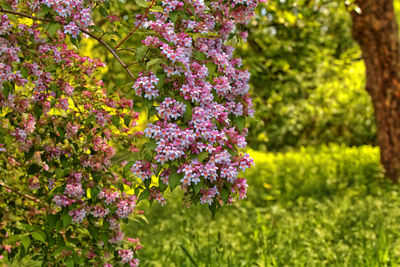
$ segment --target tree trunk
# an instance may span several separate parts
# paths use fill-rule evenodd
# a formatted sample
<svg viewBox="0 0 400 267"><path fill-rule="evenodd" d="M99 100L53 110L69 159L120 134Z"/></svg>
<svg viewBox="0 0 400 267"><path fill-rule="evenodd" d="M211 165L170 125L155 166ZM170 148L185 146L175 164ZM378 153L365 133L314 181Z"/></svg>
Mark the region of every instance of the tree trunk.
<svg viewBox="0 0 400 267"><path fill-rule="evenodd" d="M378 133L378 143L380 147L381 162L386 171L387 177L394 181L398 181L400 176L400 55L398 27L394 13L393 0L356 0L355 2L361 10L351 12L353 24L352 30L354 39L359 43L366 68L366 89L370 95L375 109L375 116Z"/></svg>

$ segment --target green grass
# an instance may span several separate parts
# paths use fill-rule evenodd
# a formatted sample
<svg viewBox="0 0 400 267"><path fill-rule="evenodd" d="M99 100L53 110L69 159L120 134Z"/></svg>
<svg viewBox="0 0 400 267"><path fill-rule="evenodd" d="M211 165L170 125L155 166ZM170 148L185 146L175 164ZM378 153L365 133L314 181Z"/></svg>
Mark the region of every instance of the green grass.
<svg viewBox="0 0 400 267"><path fill-rule="evenodd" d="M142 220L129 223L126 228L130 235L141 237L144 247L140 254L141 266L396 266L400 259L400 188L383 179L383 174L379 164L379 152L377 148L368 147L352 148L331 146L318 148L304 148L299 151L280 154L250 152L255 159L256 167L246 173L250 186L247 200L221 209L213 221L207 206L195 206L188 209L179 200L180 194L177 190L168 196L169 203L165 206L154 205L151 209L145 204L140 204L146 213L148 224Z"/></svg>

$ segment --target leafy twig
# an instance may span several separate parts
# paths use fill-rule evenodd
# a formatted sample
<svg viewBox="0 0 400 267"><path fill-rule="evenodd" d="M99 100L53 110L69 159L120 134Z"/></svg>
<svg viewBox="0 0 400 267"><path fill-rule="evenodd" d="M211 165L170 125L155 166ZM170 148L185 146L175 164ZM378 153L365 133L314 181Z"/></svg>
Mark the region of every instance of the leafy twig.
<svg viewBox="0 0 400 267"><path fill-rule="evenodd" d="M131 37L134 33L140 26L143 22L144 20L147 16L150 10L154 4L155 4L156 0L153 0L151 4L149 6L144 15L140 21L134 29L122 40L121 40L119 44L118 43L114 49L117 50L127 39Z"/></svg>

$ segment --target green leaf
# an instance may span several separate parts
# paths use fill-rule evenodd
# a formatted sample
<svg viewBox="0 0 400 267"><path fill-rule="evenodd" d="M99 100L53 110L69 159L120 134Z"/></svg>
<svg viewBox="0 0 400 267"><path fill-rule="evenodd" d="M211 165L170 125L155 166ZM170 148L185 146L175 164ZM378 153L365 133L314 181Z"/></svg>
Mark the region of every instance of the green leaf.
<svg viewBox="0 0 400 267"><path fill-rule="evenodd" d="M93 25L89 27L89 28L98 33L104 33L103 29L97 25Z"/></svg>
<svg viewBox="0 0 400 267"><path fill-rule="evenodd" d="M229 193L228 189L224 187L223 189L222 187L221 193L221 197L225 204L227 204L229 197Z"/></svg>
<svg viewBox="0 0 400 267"><path fill-rule="evenodd" d="M197 195L200 191L203 186L204 182L203 178L202 180L201 178L200 182L196 183L198 184L194 184L192 185L195 195Z"/></svg>
<svg viewBox="0 0 400 267"><path fill-rule="evenodd" d="M94 200L97 198L100 191L100 189L96 186L90 189L90 197L93 201Z"/></svg>
<svg viewBox="0 0 400 267"><path fill-rule="evenodd" d="M197 262L196 262L191 254L187 248L182 244L180 246L182 250L183 250L186 255L190 260L192 262L193 266L198 266Z"/></svg>
<svg viewBox="0 0 400 267"><path fill-rule="evenodd" d="M64 172L62 168L57 168L55 172L56 176L56 178L60 178L64 177Z"/></svg>
<svg viewBox="0 0 400 267"><path fill-rule="evenodd" d="M152 66L157 64L161 62L162 60L162 58L156 58L154 59L153 59L148 62L147 61L146 68L148 69Z"/></svg>
<svg viewBox="0 0 400 267"><path fill-rule="evenodd" d="M21 238L21 242L25 249L25 251L27 251L31 243L31 238L30 240L29 236L24 236Z"/></svg>
<svg viewBox="0 0 400 267"><path fill-rule="evenodd" d="M189 101L184 101L186 107L184 117L187 121L190 121L192 117L192 107Z"/></svg>
<svg viewBox="0 0 400 267"><path fill-rule="evenodd" d="M124 123L126 127L130 127L131 121L132 121L132 117L129 115L125 115L124 118Z"/></svg>
<svg viewBox="0 0 400 267"><path fill-rule="evenodd" d="M212 213L212 219L216 218L215 217L216 212L219 206L219 202L218 204L217 201L214 200L212 204L212 205L209 206L209 208Z"/></svg>
<svg viewBox="0 0 400 267"><path fill-rule="evenodd" d="M214 63L210 62L209 62L207 63L206 64L207 69L208 67L209 72L211 75L215 73L217 68L217 67Z"/></svg>
<svg viewBox="0 0 400 267"><path fill-rule="evenodd" d="M166 190L168 186L167 184L163 183L161 179L159 181L159 190L162 192Z"/></svg>
<svg viewBox="0 0 400 267"><path fill-rule="evenodd" d="M130 169L132 166L134 162L135 161L130 161L124 166L123 170L123 174L126 176L130 173Z"/></svg>
<svg viewBox="0 0 400 267"><path fill-rule="evenodd" d="M142 146L143 149L152 151L153 150L157 147L157 145L155 141L153 140L150 141L145 143Z"/></svg>
<svg viewBox="0 0 400 267"><path fill-rule="evenodd" d="M143 193L141 193L138 201L144 200L148 200L150 195L150 193L149 189L146 189L141 192Z"/></svg>
<svg viewBox="0 0 400 267"><path fill-rule="evenodd" d="M179 14L177 11L173 11L171 12L170 12L168 16L169 16L170 20L175 23L177 21Z"/></svg>
<svg viewBox="0 0 400 267"><path fill-rule="evenodd" d="M28 152L25 152L25 156L26 160L28 160L32 158L35 152L35 151L34 147L31 147ZM34 168L33 172L32 169L27 170L34 173L35 172L38 172L36 171L35 171L35 166L32 166L32 168Z"/></svg>
<svg viewBox="0 0 400 267"><path fill-rule="evenodd" d="M12 145L11 144L13 141L13 137L11 135L7 134L6 135L4 139L6 140L4 142L6 146Z"/></svg>
<svg viewBox="0 0 400 267"><path fill-rule="evenodd" d="M169 184L172 192L180 183L180 181L184 176L184 174L182 173L174 173L170 175L169 180Z"/></svg>
<svg viewBox="0 0 400 267"><path fill-rule="evenodd" d="M164 85L166 77L167 77L166 74L158 74L157 77L159 80L157 84L157 88L160 89L162 89Z"/></svg>
<svg viewBox="0 0 400 267"><path fill-rule="evenodd" d="M28 69L26 68L22 68L24 67L20 68L20 72L23 78L27 78L29 73Z"/></svg>
<svg viewBox="0 0 400 267"><path fill-rule="evenodd" d="M45 5L44 4L41 8L41 9L37 14L38 17L42 17L48 14L51 10L51 8Z"/></svg>
<svg viewBox="0 0 400 267"><path fill-rule="evenodd" d="M197 51L193 53L194 57L199 60L202 61L206 60L207 56L206 58L206 54L200 51Z"/></svg>
<svg viewBox="0 0 400 267"><path fill-rule="evenodd" d="M7 98L9 94L9 93L14 92L14 85L7 82L3 84L3 86L2 91L5 97Z"/></svg>
<svg viewBox="0 0 400 267"><path fill-rule="evenodd" d="M62 220L58 220L56 224L56 230L59 231L63 228L63 226L62 228L63 224Z"/></svg>
<svg viewBox="0 0 400 267"><path fill-rule="evenodd" d="M72 37L69 39L73 45L75 45L78 49L80 48L80 44L81 38L79 35L78 38L74 38Z"/></svg>
<svg viewBox="0 0 400 267"><path fill-rule="evenodd" d="M89 229L89 232L94 239L97 240L98 238L98 230L97 228L93 226L89 226L88 231Z"/></svg>
<svg viewBox="0 0 400 267"><path fill-rule="evenodd" d="M7 14L8 19L18 25L19 24L18 17L12 14Z"/></svg>
<svg viewBox="0 0 400 267"><path fill-rule="evenodd" d="M153 156L153 155L151 151L147 151L144 156L145 160L150 162L151 160L152 162Z"/></svg>
<svg viewBox="0 0 400 267"><path fill-rule="evenodd" d="M237 116L239 117L235 117L234 122L234 123L237 127L240 133L241 132L244 130L245 126L245 118L242 116Z"/></svg>
<svg viewBox="0 0 400 267"><path fill-rule="evenodd" d="M197 155L197 160L198 158L199 162L203 163L206 158L208 157L209 153L205 151L203 152L202 152Z"/></svg>
<svg viewBox="0 0 400 267"><path fill-rule="evenodd" d="M46 240L45 242L46 238L45 233L41 232L42 231L39 231L35 232L31 233L31 234L34 239L39 241L43 243L46 243Z"/></svg>
<svg viewBox="0 0 400 267"><path fill-rule="evenodd" d="M119 128L120 124L120 117L118 115L114 115L111 117L111 121L113 125L117 128Z"/></svg>
<svg viewBox="0 0 400 267"><path fill-rule="evenodd" d="M57 247L53 253L52 252L51 256L55 256L59 255L62 251L66 249L65 247Z"/></svg>
<svg viewBox="0 0 400 267"><path fill-rule="evenodd" d="M66 155L65 157L64 155L60 157L60 161L63 167L63 168L67 168L71 167L71 163L69 161L66 157Z"/></svg>
<svg viewBox="0 0 400 267"><path fill-rule="evenodd" d="M95 119L95 115L93 114L92 114L86 119L85 123L87 124L91 124Z"/></svg>
<svg viewBox="0 0 400 267"><path fill-rule="evenodd" d="M93 173L92 172L92 176L95 181L98 182L102 179L101 173L97 172Z"/></svg>
<svg viewBox="0 0 400 267"><path fill-rule="evenodd" d="M106 246L108 243L109 238L109 234L107 233L101 233L101 237L100 235L101 241L103 241ZM102 225L104 226L107 224Z"/></svg>
<svg viewBox="0 0 400 267"><path fill-rule="evenodd" d="M49 24L48 30L50 37L54 37L58 30L60 30L61 26L60 28L60 24L56 23L50 23L50 26Z"/></svg>
<svg viewBox="0 0 400 267"><path fill-rule="evenodd" d="M136 4L142 7L146 7L145 8L149 7L150 3L144 0L135 0Z"/></svg>
<svg viewBox="0 0 400 267"><path fill-rule="evenodd" d="M12 235L9 239L8 237L8 242L11 243L13 243L20 240L21 235Z"/></svg>
<svg viewBox="0 0 400 267"><path fill-rule="evenodd" d="M149 178L144 180L144 184L146 188L150 188L149 187L151 183L151 179Z"/></svg>
<svg viewBox="0 0 400 267"><path fill-rule="evenodd" d="M148 111L147 118L148 116L148 120L150 120L156 113L157 115L157 111L155 107L153 107Z"/></svg>
<svg viewBox="0 0 400 267"><path fill-rule="evenodd" d="M34 108L34 114L35 114L37 118L41 117L41 116L43 113L43 107L39 106L40 105L35 105Z"/></svg>
<svg viewBox="0 0 400 267"><path fill-rule="evenodd" d="M200 33L195 33L192 37L195 42L196 40L196 39L200 38L204 38L205 37L204 34Z"/></svg>
<svg viewBox="0 0 400 267"><path fill-rule="evenodd" d="M147 46L142 46L136 49L135 59L138 61L144 60L143 59L144 57L148 48Z"/></svg>
<svg viewBox="0 0 400 267"><path fill-rule="evenodd" d="M162 7L160 6L152 6L154 7L150 8L150 11L153 12L163 12L164 11Z"/></svg>
<svg viewBox="0 0 400 267"><path fill-rule="evenodd" d="M5 9L12 10L14 9L7 3L4 2L0 4L1 7Z"/></svg>
<svg viewBox="0 0 400 267"><path fill-rule="evenodd" d="M152 108L153 108L154 100L152 100L144 99L144 103L148 111L149 110Z"/></svg>
<svg viewBox="0 0 400 267"><path fill-rule="evenodd" d="M64 214L62 218L63 224L63 225L64 230L72 221L72 217L67 213L65 214Z"/></svg>
<svg viewBox="0 0 400 267"><path fill-rule="evenodd" d="M51 214L47 216L48 228L48 229L52 230L55 226L57 222L58 218L59 220L59 215Z"/></svg>
<svg viewBox="0 0 400 267"><path fill-rule="evenodd" d="M32 175L35 174L40 171L41 167L40 169L39 165L35 164L32 164L28 169L28 174Z"/></svg>
<svg viewBox="0 0 400 267"><path fill-rule="evenodd" d="M72 257L68 257L68 259L66 261L66 266L69 267L74 267L74 261Z"/></svg>
<svg viewBox="0 0 400 267"><path fill-rule="evenodd" d="M100 14L104 17L107 17L108 16L108 12L104 7L100 6L99 9Z"/></svg>

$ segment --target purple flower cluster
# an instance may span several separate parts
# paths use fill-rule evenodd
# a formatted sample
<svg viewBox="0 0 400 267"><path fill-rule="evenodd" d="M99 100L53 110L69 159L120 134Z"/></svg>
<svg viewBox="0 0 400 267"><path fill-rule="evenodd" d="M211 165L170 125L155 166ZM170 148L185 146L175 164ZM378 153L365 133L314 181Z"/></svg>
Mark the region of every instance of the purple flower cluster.
<svg viewBox="0 0 400 267"><path fill-rule="evenodd" d="M166 97L163 102L161 102L159 107L156 108L158 113L162 119L167 120L176 120L177 118L182 116L185 112L186 108L184 104L179 102L174 99L171 99L170 97Z"/></svg>
<svg viewBox="0 0 400 267"><path fill-rule="evenodd" d="M155 164L151 164L151 163L139 160L135 162L131 168L131 172L137 176L138 177L142 179L142 181L143 181L150 178L151 180L151 176L154 175L154 170L156 166Z"/></svg>
<svg viewBox="0 0 400 267"><path fill-rule="evenodd" d="M77 223L81 223L86 216L86 212L87 213L85 209L78 209L74 210L71 210L69 213L70 216L73 217L72 220Z"/></svg>
<svg viewBox="0 0 400 267"><path fill-rule="evenodd" d="M123 263L127 263L130 265L128 266L137 267L139 264L139 260L133 258L134 255L132 250L120 250L119 249L118 254L121 258L121 262Z"/></svg>
<svg viewBox="0 0 400 267"><path fill-rule="evenodd" d="M219 194L219 193L218 189L214 186L214 187L209 189L204 192L203 193L203 194L200 201L202 205L203 204L208 203L210 206L213 202L213 198L214 200L215 196Z"/></svg>
<svg viewBox="0 0 400 267"><path fill-rule="evenodd" d="M92 13L91 9L85 6L85 1L79 0L74 1L68 0L44 0L40 1L36 1L35 5L39 11L44 5L50 8L57 14L56 18L60 22L64 24L64 34L69 34L76 39L80 33L80 27L85 28L93 24L92 19Z"/></svg>
<svg viewBox="0 0 400 267"><path fill-rule="evenodd" d="M122 200L118 203L117 204L118 210L117 208L116 214L121 218L125 218L132 214L136 205L137 198L133 195L130 196Z"/></svg>
<svg viewBox="0 0 400 267"><path fill-rule="evenodd" d="M158 97L159 93L156 87L157 84L159 79L152 73L147 74L149 75L145 75L141 73L135 83L133 87L138 95L142 95L142 92L144 92L144 97L149 99L153 99L157 97Z"/></svg>
<svg viewBox="0 0 400 267"><path fill-rule="evenodd" d="M142 159L135 162L130 170L144 181L156 173L160 173L159 178L166 185L170 174L175 172L181 174L180 183L186 192L196 194L191 188L201 183L203 193L196 196L203 203L212 204L214 200L222 200L220 193L222 188L226 183L232 194L238 194L240 199L244 197L246 187L242 178L238 178L239 173L254 164L247 154L240 153L239 149L245 148L247 144L245 138L247 131L244 127L245 117L254 115L253 106L248 92L250 75L248 71L241 69L241 59L233 57L234 48L226 45L226 41L234 35L245 37L247 35L236 31L238 24L246 24L253 13L258 1L251 0L219 1L208 3L201 1L187 0L182 1L166 0L162 2L163 12L153 12L153 19L145 18L141 28L150 29L152 33L143 40L144 46L154 54L158 53L163 60L162 70L141 73L134 86L136 93L159 103L155 110L158 120L148 125L144 134L156 142L154 158L149 162ZM174 18L170 17L171 10L184 13L189 20L182 17ZM166 76L162 89L156 86L160 76ZM178 163L177 167L170 168L173 162ZM139 15L138 19L144 19Z"/></svg>

